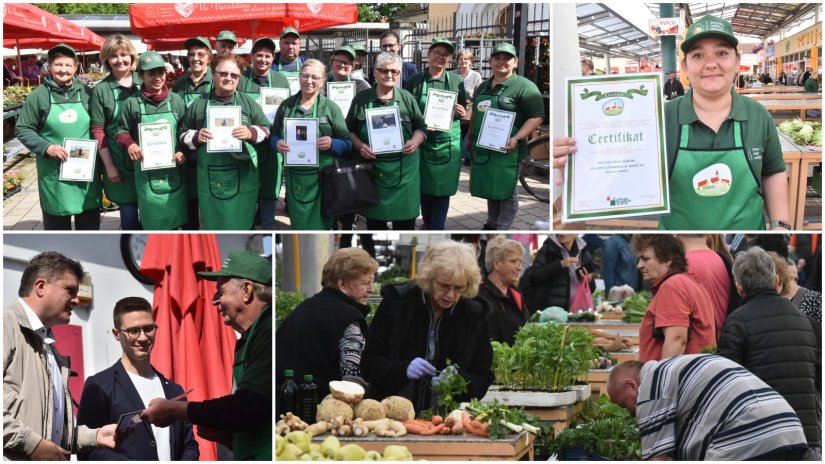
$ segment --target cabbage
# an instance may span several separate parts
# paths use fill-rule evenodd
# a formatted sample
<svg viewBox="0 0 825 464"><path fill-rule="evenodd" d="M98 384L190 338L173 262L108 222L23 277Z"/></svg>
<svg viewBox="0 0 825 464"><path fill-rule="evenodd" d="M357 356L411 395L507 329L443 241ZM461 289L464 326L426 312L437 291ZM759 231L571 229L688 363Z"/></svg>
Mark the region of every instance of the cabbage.
<svg viewBox="0 0 825 464"><path fill-rule="evenodd" d="M809 124L804 124L792 137L795 143L803 145L809 145L813 137L814 133L813 127Z"/></svg>
<svg viewBox="0 0 825 464"><path fill-rule="evenodd" d="M821 128L814 129L814 131L813 136L810 142L810 145L815 146L821 147L822 146L821 139L822 135L822 131Z"/></svg>
<svg viewBox="0 0 825 464"><path fill-rule="evenodd" d="M790 135L794 131L793 126L791 120L786 120L779 124L778 129L782 132Z"/></svg>

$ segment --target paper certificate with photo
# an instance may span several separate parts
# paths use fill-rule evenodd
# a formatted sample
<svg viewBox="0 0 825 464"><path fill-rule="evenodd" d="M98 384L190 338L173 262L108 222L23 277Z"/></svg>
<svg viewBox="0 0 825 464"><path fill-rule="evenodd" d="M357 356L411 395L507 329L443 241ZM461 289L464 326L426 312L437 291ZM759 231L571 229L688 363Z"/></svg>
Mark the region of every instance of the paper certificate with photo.
<svg viewBox="0 0 825 464"><path fill-rule="evenodd" d="M319 162L318 158L319 154L317 147L319 120L314 118L284 118L285 142L290 148L285 155L284 162L285 166L318 166Z"/></svg>
<svg viewBox="0 0 825 464"><path fill-rule="evenodd" d="M289 89L283 88L278 88L262 87L260 90L260 99L261 108L271 124L274 123L274 118L281 103L291 95Z"/></svg>
<svg viewBox="0 0 825 464"><path fill-rule="evenodd" d="M348 112L356 93L356 89L355 82L351 81L347 81L343 82L327 82L327 97L338 105L345 118Z"/></svg>
<svg viewBox="0 0 825 464"><path fill-rule="evenodd" d="M515 112L486 108L477 141L479 147L501 152L506 154L506 147L511 137L512 130L516 116Z"/></svg>
<svg viewBox="0 0 825 464"><path fill-rule="evenodd" d="M63 143L63 147L68 154L68 158L60 164L59 180L67 181L90 182L94 180L96 154L97 150L97 142L93 140L65 138Z"/></svg>
<svg viewBox="0 0 825 464"><path fill-rule="evenodd" d="M430 88L427 93L427 100L425 108L424 119L428 129L436 131L445 131L449 132L452 128L453 118L455 110L455 105L458 96L458 92L449 91Z"/></svg>
<svg viewBox="0 0 825 464"><path fill-rule="evenodd" d="M175 149L175 141L171 122L167 121L160 121L151 123L142 123L138 125L139 143L143 156L141 164L142 171L149 170L176 167L174 159Z"/></svg>
<svg viewBox="0 0 825 464"><path fill-rule="evenodd" d="M402 151L404 143L400 121L400 114L398 107L394 107L371 108L366 110L366 120L368 131L369 145L373 152L377 153L389 153Z"/></svg>
<svg viewBox="0 0 825 464"><path fill-rule="evenodd" d="M620 76L608 75L566 79L566 118L567 136L575 138L577 152L568 159L563 190L563 222L669 213L669 193L665 144L662 78L657 72Z"/></svg>
<svg viewBox="0 0 825 464"><path fill-rule="evenodd" d="M241 106L207 106L207 128L212 132L213 138L208 140L207 145L207 152L242 152L242 141L231 134L233 130L242 125L241 120Z"/></svg>
<svg viewBox="0 0 825 464"><path fill-rule="evenodd" d="M286 76L290 89L290 95L294 95L300 92L300 83L298 75L290 75Z"/></svg>

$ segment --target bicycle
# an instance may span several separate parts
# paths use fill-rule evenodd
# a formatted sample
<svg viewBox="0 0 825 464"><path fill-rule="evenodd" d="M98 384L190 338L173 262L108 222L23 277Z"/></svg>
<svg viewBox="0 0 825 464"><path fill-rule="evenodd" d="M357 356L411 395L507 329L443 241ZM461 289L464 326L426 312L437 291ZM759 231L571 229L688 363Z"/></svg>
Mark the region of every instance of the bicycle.
<svg viewBox="0 0 825 464"><path fill-rule="evenodd" d="M526 154L519 167L519 180L525 191L538 200L542 202L549 203L550 195L550 185L549 181L550 173L550 133L544 133L527 142Z"/></svg>

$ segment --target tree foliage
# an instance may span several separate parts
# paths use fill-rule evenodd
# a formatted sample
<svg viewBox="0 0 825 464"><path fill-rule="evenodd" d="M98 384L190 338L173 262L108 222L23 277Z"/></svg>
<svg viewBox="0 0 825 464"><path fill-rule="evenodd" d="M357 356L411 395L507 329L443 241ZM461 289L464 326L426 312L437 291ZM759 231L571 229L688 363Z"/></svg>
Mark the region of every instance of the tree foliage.
<svg viewBox="0 0 825 464"><path fill-rule="evenodd" d="M129 3L38 3L33 4L44 10L54 14L128 14L129 10Z"/></svg>
<svg viewBox="0 0 825 464"><path fill-rule="evenodd" d="M406 3L379 3L375 4L365 3L358 3L358 22L392 22L400 12L408 8L410 4Z"/></svg>

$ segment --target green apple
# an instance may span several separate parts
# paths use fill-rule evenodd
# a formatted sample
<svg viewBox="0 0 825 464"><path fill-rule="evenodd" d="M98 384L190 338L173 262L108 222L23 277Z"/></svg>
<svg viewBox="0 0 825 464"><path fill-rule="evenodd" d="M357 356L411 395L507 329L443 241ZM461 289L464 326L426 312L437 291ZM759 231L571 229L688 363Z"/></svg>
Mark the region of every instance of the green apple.
<svg viewBox="0 0 825 464"><path fill-rule="evenodd" d="M379 452L372 450L367 452L365 457L364 460L367 461L380 461L382 460L382 456Z"/></svg>
<svg viewBox="0 0 825 464"><path fill-rule="evenodd" d="M335 456L335 452L340 448L340 443L337 437L331 435L322 442L320 446L320 450L323 455L328 458L332 458Z"/></svg>
<svg viewBox="0 0 825 464"><path fill-rule="evenodd" d="M336 451L334 456L336 461L359 461L363 460L366 455L366 451L358 445L354 444L348 444L343 446Z"/></svg>
<svg viewBox="0 0 825 464"><path fill-rule="evenodd" d="M299 460L299 458L303 453L299 447L291 443L287 443L284 448L281 454L277 455L277 460L282 461L292 461Z"/></svg>
<svg viewBox="0 0 825 464"><path fill-rule="evenodd" d="M291 431L286 436L286 440L290 443L294 444L300 448L302 453L306 453L309 452L311 441L311 437L306 432L302 431Z"/></svg>
<svg viewBox="0 0 825 464"><path fill-rule="evenodd" d="M404 446L394 445L389 445L384 449L383 460L388 461L412 461L413 459L411 454L408 449Z"/></svg>
<svg viewBox="0 0 825 464"><path fill-rule="evenodd" d="M283 451L285 447L286 443L286 441L283 437L279 435L275 435L276 445L276 455L280 455Z"/></svg>

